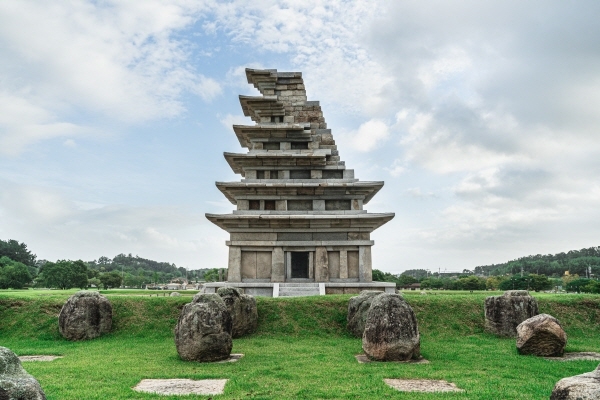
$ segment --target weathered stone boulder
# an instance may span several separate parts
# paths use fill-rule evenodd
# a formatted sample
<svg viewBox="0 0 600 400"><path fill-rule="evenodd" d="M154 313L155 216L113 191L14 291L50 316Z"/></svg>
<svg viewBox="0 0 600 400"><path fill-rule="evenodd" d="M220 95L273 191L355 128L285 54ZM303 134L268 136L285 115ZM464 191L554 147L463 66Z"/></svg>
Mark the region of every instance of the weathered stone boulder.
<svg viewBox="0 0 600 400"><path fill-rule="evenodd" d="M374 298L384 292L380 291L374 291L364 290L357 296L350 298L348 306L347 321L347 328L354 336L362 338L368 311Z"/></svg>
<svg viewBox="0 0 600 400"><path fill-rule="evenodd" d="M241 293L241 292L238 288L225 286L218 289L217 293L223 300L232 318L232 338L238 338L252 333L256 330L258 322L258 315L256 299L252 296Z"/></svg>
<svg viewBox="0 0 600 400"><path fill-rule="evenodd" d="M227 359L230 355L232 347L232 319L223 300L216 294L197 294L192 301L184 306L180 314L175 330L175 342L178 354L183 360L204 362L217 361Z"/></svg>
<svg viewBox="0 0 600 400"><path fill-rule="evenodd" d="M557 319L547 314L539 314L524 321L516 327L517 337L516 344L519 354L549 357L562 357L567 341L567 336L560 323Z"/></svg>
<svg viewBox="0 0 600 400"><path fill-rule="evenodd" d="M406 361L420 358L420 337L415 315L409 304L400 296L396 294L382 293L374 298L368 311L362 338L362 344L364 352L369 358L380 361Z"/></svg>
<svg viewBox="0 0 600 400"><path fill-rule="evenodd" d="M522 322L538 314L538 307L536 299L529 295L528 291L522 290L515 290L511 291L506 291L502 296L490 296L485 299L485 328L488 332L505 337L516 337L516 327Z"/></svg>
<svg viewBox="0 0 600 400"><path fill-rule="evenodd" d="M600 364L594 371L570 377L564 378L557 382L551 394L550 400L585 400L600 399Z"/></svg>
<svg viewBox="0 0 600 400"><path fill-rule="evenodd" d="M62 336L69 340L86 340L95 338L105 333L110 332L112 325L112 306L108 299L104 296L94 291L80 291L71 296L63 306L59 315L59 330Z"/></svg>
<svg viewBox="0 0 600 400"><path fill-rule="evenodd" d="M179 297L182 295L178 292L171 292L170 295L170 297Z"/></svg>
<svg viewBox="0 0 600 400"><path fill-rule="evenodd" d="M0 347L0 400L45 400L46 397L38 381L24 370L18 357L9 349L4 347Z"/></svg>

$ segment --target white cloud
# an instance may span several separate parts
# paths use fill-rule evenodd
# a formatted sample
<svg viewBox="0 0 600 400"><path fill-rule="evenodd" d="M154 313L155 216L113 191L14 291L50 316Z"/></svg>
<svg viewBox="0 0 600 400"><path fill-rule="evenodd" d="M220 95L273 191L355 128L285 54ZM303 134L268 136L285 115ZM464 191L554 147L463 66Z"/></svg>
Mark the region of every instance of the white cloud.
<svg viewBox="0 0 600 400"><path fill-rule="evenodd" d="M401 175L406 172L407 169L404 162L400 159L399 159L394 160L394 161L389 168L385 168L390 174L391 176L396 177L400 176Z"/></svg>
<svg viewBox="0 0 600 400"><path fill-rule="evenodd" d="M350 143L355 150L362 152L369 152L379 147L389 138L390 134L389 129L386 123L380 120L372 119L362 124L361 124L355 132L351 132L347 134L351 138Z"/></svg>
<svg viewBox="0 0 600 400"><path fill-rule="evenodd" d="M222 125L231 131L233 125L254 125L254 122L248 117L243 116L245 115L240 115L226 114L225 116L217 115L218 118Z"/></svg>
<svg viewBox="0 0 600 400"><path fill-rule="evenodd" d="M201 97L204 101L210 101L222 93L222 89L219 83L213 79L201 75L198 78L198 82L194 86L193 91Z"/></svg>
<svg viewBox="0 0 600 400"><path fill-rule="evenodd" d="M63 146L70 148L74 148L78 146L77 145L75 141L71 139L68 139L63 142Z"/></svg>
<svg viewBox="0 0 600 400"><path fill-rule="evenodd" d="M80 0L64 3L26 1L0 3L0 73L4 78L0 83L0 102L6 106L0 107L0 143L4 153L17 153L30 143L58 136L72 136L89 129L71 121L72 114L82 112L112 120L134 123L178 115L185 110L181 97L187 91L197 94L208 102L221 92L220 85L214 80L195 71L188 61L189 53L188 44L174 34L194 23L204 7L203 3L182 1L165 3L159 1L94 3ZM11 108L17 111L11 115Z"/></svg>
<svg viewBox="0 0 600 400"><path fill-rule="evenodd" d="M415 188L410 188L406 190L406 193L410 196L417 199L435 198L439 196L432 192L428 192L424 193L419 187L413 187Z"/></svg>

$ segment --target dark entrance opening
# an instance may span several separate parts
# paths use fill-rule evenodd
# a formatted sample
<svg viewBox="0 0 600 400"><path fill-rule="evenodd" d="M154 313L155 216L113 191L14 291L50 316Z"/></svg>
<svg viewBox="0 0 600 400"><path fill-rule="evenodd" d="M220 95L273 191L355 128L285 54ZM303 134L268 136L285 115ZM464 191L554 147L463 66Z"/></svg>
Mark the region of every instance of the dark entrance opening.
<svg viewBox="0 0 600 400"><path fill-rule="evenodd" d="M309 278L308 270L309 268L309 252L291 252L291 278Z"/></svg>

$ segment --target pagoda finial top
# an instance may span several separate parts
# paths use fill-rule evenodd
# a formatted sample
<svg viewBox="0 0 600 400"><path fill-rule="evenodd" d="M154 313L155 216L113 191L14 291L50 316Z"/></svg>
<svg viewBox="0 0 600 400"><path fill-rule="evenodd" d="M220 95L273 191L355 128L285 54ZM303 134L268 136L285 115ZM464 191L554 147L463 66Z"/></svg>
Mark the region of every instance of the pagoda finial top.
<svg viewBox="0 0 600 400"><path fill-rule="evenodd" d="M293 79L298 83L303 84L302 76L302 72L279 72L275 69L255 69L245 68L248 83L253 84L263 95L267 95L276 89L278 82L284 84L288 83L288 80ZM264 90L268 91L266 94Z"/></svg>

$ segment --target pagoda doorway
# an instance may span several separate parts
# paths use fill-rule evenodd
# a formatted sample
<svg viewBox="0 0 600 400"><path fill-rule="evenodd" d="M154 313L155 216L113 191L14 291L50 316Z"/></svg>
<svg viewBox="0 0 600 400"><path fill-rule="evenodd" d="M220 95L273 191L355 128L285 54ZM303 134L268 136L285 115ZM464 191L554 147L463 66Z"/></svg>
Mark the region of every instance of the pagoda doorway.
<svg viewBox="0 0 600 400"><path fill-rule="evenodd" d="M309 279L309 252L291 252L291 278L294 279L300 278L301 279Z"/></svg>

